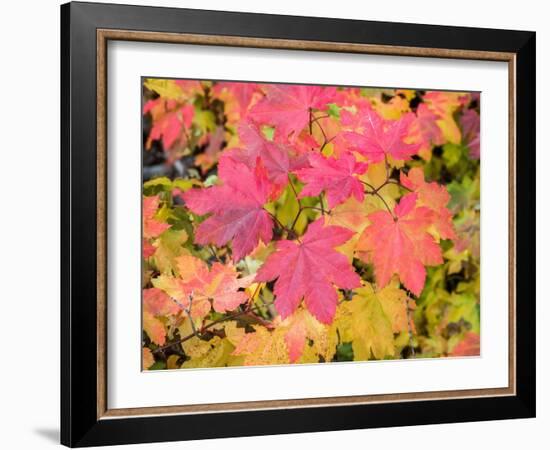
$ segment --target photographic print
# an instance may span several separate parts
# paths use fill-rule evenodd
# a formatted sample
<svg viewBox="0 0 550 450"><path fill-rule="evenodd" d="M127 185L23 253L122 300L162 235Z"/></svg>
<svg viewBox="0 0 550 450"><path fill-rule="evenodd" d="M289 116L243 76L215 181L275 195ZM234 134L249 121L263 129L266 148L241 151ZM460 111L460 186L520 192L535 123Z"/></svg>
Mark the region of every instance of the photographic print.
<svg viewBox="0 0 550 450"><path fill-rule="evenodd" d="M327 86L205 80L142 78L142 197L142 370L307 364L480 356L480 94L476 92L431 91L402 88Z"/></svg>

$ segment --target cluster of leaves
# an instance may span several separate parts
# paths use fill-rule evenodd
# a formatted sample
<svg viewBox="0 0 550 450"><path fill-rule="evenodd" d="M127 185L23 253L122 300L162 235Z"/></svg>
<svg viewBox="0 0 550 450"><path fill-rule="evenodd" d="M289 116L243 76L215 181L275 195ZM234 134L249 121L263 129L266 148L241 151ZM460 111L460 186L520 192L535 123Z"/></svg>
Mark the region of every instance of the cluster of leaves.
<svg viewBox="0 0 550 450"><path fill-rule="evenodd" d="M153 79L144 81L143 292L143 368L148 369L212 367L471 355L479 355L479 94L469 93Z"/></svg>

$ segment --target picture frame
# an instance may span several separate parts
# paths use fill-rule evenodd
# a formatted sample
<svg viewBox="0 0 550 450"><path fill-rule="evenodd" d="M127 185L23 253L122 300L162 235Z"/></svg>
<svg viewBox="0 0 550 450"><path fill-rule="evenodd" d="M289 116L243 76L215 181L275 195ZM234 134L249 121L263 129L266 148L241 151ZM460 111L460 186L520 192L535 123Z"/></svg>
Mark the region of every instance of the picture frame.
<svg viewBox="0 0 550 450"><path fill-rule="evenodd" d="M72 2L61 7L61 340L61 444L74 447L322 431L535 417L535 392L535 106L535 32L241 13ZM150 406L145 408L111 409L108 404L107 314L108 244L107 136L109 132L107 114L107 44L112 41L151 42L159 44L289 50L298 54L309 51L335 53L505 62L508 68L509 219L507 248L509 257L508 318L508 386L497 388L294 399L195 405Z"/></svg>

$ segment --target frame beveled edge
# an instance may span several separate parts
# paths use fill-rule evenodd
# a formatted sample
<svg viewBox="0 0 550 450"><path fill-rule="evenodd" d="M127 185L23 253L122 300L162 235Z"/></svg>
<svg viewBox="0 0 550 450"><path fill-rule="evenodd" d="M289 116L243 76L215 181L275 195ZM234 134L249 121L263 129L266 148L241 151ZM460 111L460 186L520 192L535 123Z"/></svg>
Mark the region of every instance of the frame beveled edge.
<svg viewBox="0 0 550 450"><path fill-rule="evenodd" d="M98 145L97 168L97 191L98 269L97 273L98 289L98 314L97 319L98 335L97 418L102 419L138 416L255 411L273 409L306 408L395 402L511 396L516 395L515 364L516 356L515 333L515 201L515 53L501 52L411 47L312 41L303 41L176 33L164 33L127 30L97 29L97 141ZM109 409L107 403L106 330L107 322L106 291L106 209L107 124L106 109L107 83L106 43L110 40L243 47L313 51L340 52L404 56L483 60L507 62L509 74L509 291L509 356L508 387L498 388L352 396L241 402L153 407Z"/></svg>
<svg viewBox="0 0 550 450"><path fill-rule="evenodd" d="M60 439L62 444L73 447L294 433L313 432L536 417L536 384L535 225L536 195L535 176L536 32L524 31L289 16L76 2L61 5L61 87L60 91L61 185L61 358ZM507 396L437 400L402 401L361 404L237 411L228 414L220 412L129 416L97 419L98 384L97 361L97 267L97 127L92 126L97 120L97 29L118 30L153 30L158 33L242 36L301 41L334 41L420 48L467 49L515 55L515 141L517 148L514 162L515 190L521 202L515 204L515 254L516 289L523 297L515 304L516 322L513 327L517 350L515 366L516 393Z"/></svg>

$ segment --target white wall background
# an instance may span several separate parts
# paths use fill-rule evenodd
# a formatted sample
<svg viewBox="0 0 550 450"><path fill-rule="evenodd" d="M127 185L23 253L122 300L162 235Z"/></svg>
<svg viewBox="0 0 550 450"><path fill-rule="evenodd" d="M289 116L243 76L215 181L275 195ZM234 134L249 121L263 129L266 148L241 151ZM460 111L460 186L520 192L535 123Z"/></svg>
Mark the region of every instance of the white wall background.
<svg viewBox="0 0 550 450"><path fill-rule="evenodd" d="M59 0L3 1L1 9L0 155L2 204L0 218L0 299L2 307L0 326L0 447L10 449L40 449L57 445L59 435L59 193ZM190 449L215 450L298 448L400 448L411 450L482 448L514 449L521 448L543 448L548 445L548 428L550 424L550 365L547 353L550 332L547 324L550 311L542 282L550 267L545 255L549 249L547 201L550 189L544 181L545 169L550 162L550 154L542 145L545 127L549 120L550 90L543 82L550 80L550 31L545 3L533 0L490 2L467 0L456 2L429 0L380 2L279 0L270 2L240 0L132 1L137 4L361 19L532 30L537 31L537 125L538 243L537 247L538 407L536 419L293 435L131 446L126 448Z"/></svg>

